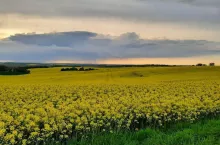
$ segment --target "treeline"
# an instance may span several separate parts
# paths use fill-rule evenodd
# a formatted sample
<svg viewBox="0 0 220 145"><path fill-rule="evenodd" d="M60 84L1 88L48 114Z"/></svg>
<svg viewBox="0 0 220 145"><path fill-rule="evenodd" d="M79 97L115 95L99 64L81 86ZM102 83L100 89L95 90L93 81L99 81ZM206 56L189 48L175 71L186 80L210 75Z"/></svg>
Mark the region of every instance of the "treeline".
<svg viewBox="0 0 220 145"><path fill-rule="evenodd" d="M198 63L198 64L195 65L197 66L207 66L207 64ZM209 66L215 66L215 63L209 63Z"/></svg>
<svg viewBox="0 0 220 145"><path fill-rule="evenodd" d="M93 68L87 68L85 69L84 67L80 67L79 69L75 67L71 67L73 68L62 68L61 71L89 71L96 70Z"/></svg>
<svg viewBox="0 0 220 145"><path fill-rule="evenodd" d="M34 66L25 66L20 68L28 69L41 68L50 68L50 66L36 66L32 65Z"/></svg>
<svg viewBox="0 0 220 145"><path fill-rule="evenodd" d="M135 64L137 65L133 64L128 65L130 64L69 64L71 63L64 64L66 63L61 64L57 63L58 64L54 63L55 64L49 63L38 63L40 64L34 63L3 63L5 64L1 64L3 65L11 67L23 67L28 69L39 68L46 68L63 67L77 67L75 68L84 67L94 67L98 68L96 67L103 68L111 68L128 67L168 67L183 66L181 65L176 65L160 64L145 64L141 65Z"/></svg>
<svg viewBox="0 0 220 145"><path fill-rule="evenodd" d="M0 75L17 75L26 74L30 74L30 70L29 70L24 67L9 67L2 65L0 65Z"/></svg>
<svg viewBox="0 0 220 145"><path fill-rule="evenodd" d="M123 67L170 67L179 66L177 65L172 65L158 64L153 64L139 65L114 65L100 64L101 65L97 65L97 67L104 67L108 68Z"/></svg>

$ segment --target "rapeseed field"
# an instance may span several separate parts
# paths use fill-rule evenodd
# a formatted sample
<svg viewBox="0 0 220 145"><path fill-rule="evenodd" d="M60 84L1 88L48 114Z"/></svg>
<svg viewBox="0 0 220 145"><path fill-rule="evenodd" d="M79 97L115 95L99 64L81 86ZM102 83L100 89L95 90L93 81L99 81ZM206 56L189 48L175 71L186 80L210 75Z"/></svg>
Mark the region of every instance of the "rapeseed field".
<svg viewBox="0 0 220 145"><path fill-rule="evenodd" d="M113 133L123 131L137 131L148 127L159 128L165 128L171 124L175 124L181 122L186 122L191 123L208 117L218 117L220 113L220 67L168 67L164 68L98 68L98 70L87 72L60 72L60 68L32 69L30 75L12 76L0 76L0 144L45 144L53 142L58 144L67 142L70 138L80 138L85 136L90 133L95 134L104 132Z"/></svg>

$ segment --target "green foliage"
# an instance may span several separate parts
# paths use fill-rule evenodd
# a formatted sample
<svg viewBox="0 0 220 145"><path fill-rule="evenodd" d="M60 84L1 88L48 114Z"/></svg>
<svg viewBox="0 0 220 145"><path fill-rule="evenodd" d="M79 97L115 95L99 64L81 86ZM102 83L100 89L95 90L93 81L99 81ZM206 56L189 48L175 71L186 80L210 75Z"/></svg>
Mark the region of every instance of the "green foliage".
<svg viewBox="0 0 220 145"><path fill-rule="evenodd" d="M74 67L70 68L62 68L61 71L78 71L78 69Z"/></svg>
<svg viewBox="0 0 220 145"><path fill-rule="evenodd" d="M128 132L108 133L108 132L100 134L93 134L93 136L87 137L77 141L77 140L73 139L68 141L68 145L219 145L220 143L220 118L215 118L217 119L207 119L204 121L199 121L193 124L183 123L181 123L183 128L179 128L180 125L176 126L176 124L173 124L170 128L162 129L151 128L145 129L135 132Z"/></svg>
<svg viewBox="0 0 220 145"><path fill-rule="evenodd" d="M4 72L7 71L8 68L6 66L2 65L0 65L0 72Z"/></svg>
<svg viewBox="0 0 220 145"><path fill-rule="evenodd" d="M16 75L29 74L30 72L31 71L27 70L27 68L21 67L12 67L0 66L0 75Z"/></svg>
<svg viewBox="0 0 220 145"><path fill-rule="evenodd" d="M73 68L62 68L61 71L89 71L96 70L93 68L87 68L85 69L84 67L80 67L79 69L75 67L71 67Z"/></svg>

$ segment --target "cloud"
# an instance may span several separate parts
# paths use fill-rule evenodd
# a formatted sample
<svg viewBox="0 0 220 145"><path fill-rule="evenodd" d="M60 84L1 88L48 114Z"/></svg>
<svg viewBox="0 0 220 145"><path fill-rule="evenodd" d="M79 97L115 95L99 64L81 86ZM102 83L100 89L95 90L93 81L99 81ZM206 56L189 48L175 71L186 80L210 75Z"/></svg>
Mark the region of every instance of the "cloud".
<svg viewBox="0 0 220 145"><path fill-rule="evenodd" d="M22 61L29 61L44 62L48 60L67 59L73 60L74 59L82 59L87 60L87 59L91 60L96 58L98 57L96 53L89 52L83 51L78 50L66 47L49 46L35 45L28 45L17 42L9 41L7 41L3 40L5 41L0 41L0 56L1 60L5 60Z"/></svg>
<svg viewBox="0 0 220 145"><path fill-rule="evenodd" d="M208 0L210 1L204 0L160 0L158 1L165 2L174 2L187 4L191 5L204 6L219 7L220 5L220 1L218 0ZM137 0L143 2L155 1L156 0Z"/></svg>
<svg viewBox="0 0 220 145"><path fill-rule="evenodd" d="M19 34L9 37L8 39L12 41L17 41L26 44L33 44L43 46L50 46L54 45L63 47L68 46L78 45L78 42L83 43L83 41L87 41L90 37L94 37L98 34L95 33L78 31L74 32L65 32L57 33L39 34Z"/></svg>
<svg viewBox="0 0 220 145"><path fill-rule="evenodd" d="M6 35L4 33L0 33L0 39L1 39Z"/></svg>
<svg viewBox="0 0 220 145"><path fill-rule="evenodd" d="M170 39L203 39L213 41L220 41L220 5L218 0L73 0L62 0L64 1L56 0L47 1L43 0L0 0L0 18L3 23L0 29L0 33L5 33L7 37L12 34L25 32L26 33L30 32L45 33L56 31L57 32L77 30L86 31L92 31L96 33L109 34L116 36L126 32L134 32L139 33L142 37L147 38L166 37Z"/></svg>
<svg viewBox="0 0 220 145"><path fill-rule="evenodd" d="M60 0L47 1L41 0L38 1L34 0L1 0L0 5L0 13L5 14L13 14L32 15L44 17L90 17L94 18L95 17L110 18L110 17L123 19L126 20L157 22L189 23L196 23L201 25L206 24L210 24L214 25L213 22L220 22L220 11L219 13L220 3L216 0L211 0L207 1L203 0L143 0L104 0L63 0L61 3Z"/></svg>
<svg viewBox="0 0 220 145"><path fill-rule="evenodd" d="M28 34L17 34L0 41L0 56L1 60L29 61L49 61L53 60L66 61L83 61L111 59L144 58L181 58L210 56L215 55L220 56L220 43L212 40L219 41L220 23L220 0L73 0L62 0L53 0L49 1L41 0L0 0L0 39L15 33L28 32L45 33L41 34L30 33ZM165 37L170 39L153 39L156 37ZM83 30L85 31L63 32L59 31L72 31L73 30ZM52 31L58 31L57 33L47 33ZM188 40L176 40L178 39L190 39ZM194 40L196 39L206 39L204 40Z"/></svg>
<svg viewBox="0 0 220 145"><path fill-rule="evenodd" d="M216 55L220 55L220 43L216 42L201 40L180 40L158 39L143 39L137 34L133 32L129 33L126 33L116 37L107 36L90 32L83 32L78 31L74 32L62 32L58 33L38 34L33 33L29 34L18 34L11 36L6 39L0 41L0 56L1 60L28 61L44 62L53 61L91 61L108 59L145 58L182 58L207 56Z"/></svg>

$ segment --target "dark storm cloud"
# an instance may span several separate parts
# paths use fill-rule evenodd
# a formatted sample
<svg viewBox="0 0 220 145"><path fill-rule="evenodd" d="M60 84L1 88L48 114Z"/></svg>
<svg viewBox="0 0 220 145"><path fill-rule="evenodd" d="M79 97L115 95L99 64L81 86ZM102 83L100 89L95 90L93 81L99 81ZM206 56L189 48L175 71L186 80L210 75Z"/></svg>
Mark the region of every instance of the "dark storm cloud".
<svg viewBox="0 0 220 145"><path fill-rule="evenodd" d="M90 37L94 37L98 34L95 33L87 32L75 31L77 32L65 32L57 33L39 34L19 34L12 36L11 35L8 39L12 41L17 41L26 44L32 44L46 46L50 46L54 45L63 47L76 45L80 42L81 44L83 41L87 41Z"/></svg>
<svg viewBox="0 0 220 145"><path fill-rule="evenodd" d="M197 56L216 55L220 54L220 43L202 40L185 40L147 39L143 39L139 37L139 35L133 32L123 34L115 38L110 38L104 35L88 32L62 32L60 33L38 34L19 34L11 36L6 39L0 41L0 56L1 60L30 61L39 61L62 60L94 60L98 59L119 58L155 58L166 57L170 58L175 57L190 57Z"/></svg>

